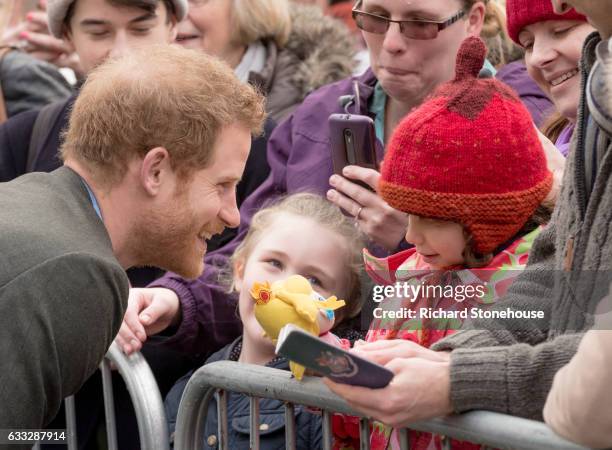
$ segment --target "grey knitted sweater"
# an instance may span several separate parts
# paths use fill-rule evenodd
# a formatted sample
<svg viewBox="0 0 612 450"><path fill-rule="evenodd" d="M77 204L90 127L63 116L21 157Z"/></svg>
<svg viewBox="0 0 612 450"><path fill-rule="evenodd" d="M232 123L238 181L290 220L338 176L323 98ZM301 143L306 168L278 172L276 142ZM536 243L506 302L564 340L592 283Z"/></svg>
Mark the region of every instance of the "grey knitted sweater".
<svg viewBox="0 0 612 450"><path fill-rule="evenodd" d="M475 409L485 409L542 420L542 410L556 371L568 362L576 351L583 332L591 326L594 309L607 292L612 266L612 183L608 183L612 172L612 157L610 137L589 118L585 98L586 80L595 60L595 48L601 38L594 33L587 40L583 49L581 99L577 123L557 205L550 223L534 243L527 268L515 281L504 298L497 302L493 309L544 310L544 319L498 320L482 319L465 322L462 331L435 344L432 349L444 351L451 350L451 398L454 409L459 412Z"/></svg>

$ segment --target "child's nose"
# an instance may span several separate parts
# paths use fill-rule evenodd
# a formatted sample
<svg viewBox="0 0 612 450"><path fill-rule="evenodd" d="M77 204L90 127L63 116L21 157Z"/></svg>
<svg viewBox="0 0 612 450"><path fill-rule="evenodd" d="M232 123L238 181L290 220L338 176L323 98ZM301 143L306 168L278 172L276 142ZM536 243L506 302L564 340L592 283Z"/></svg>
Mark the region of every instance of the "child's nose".
<svg viewBox="0 0 612 450"><path fill-rule="evenodd" d="M423 241L423 236L419 229L415 225L411 224L409 224L406 231L405 240L409 243L414 245L418 245L422 243Z"/></svg>

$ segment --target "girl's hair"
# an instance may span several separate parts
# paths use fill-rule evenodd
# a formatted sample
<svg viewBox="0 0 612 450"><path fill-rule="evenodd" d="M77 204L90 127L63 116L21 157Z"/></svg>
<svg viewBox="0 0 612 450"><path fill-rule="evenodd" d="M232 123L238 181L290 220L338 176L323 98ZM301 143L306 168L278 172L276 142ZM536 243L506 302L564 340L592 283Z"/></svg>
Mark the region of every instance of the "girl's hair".
<svg viewBox="0 0 612 450"><path fill-rule="evenodd" d="M488 51L487 58L491 64L497 68L522 57L521 49L508 36L506 15L503 6L498 3L501 0L463 0L464 6L467 11L476 3L481 2L485 3L485 14L483 27L481 33L481 38L485 41Z"/></svg>
<svg viewBox="0 0 612 450"><path fill-rule="evenodd" d="M353 318L361 311L362 301L360 277L362 272L363 262L362 250L365 244L364 236L354 225L354 220L342 214L339 208L320 196L309 193L300 193L284 197L270 205L259 210L253 217L247 234L230 259L232 269L237 261L246 261L264 234L268 232L274 221L282 215L287 214L311 220L344 238L345 244L346 267L348 274L348 287L346 293L334 293L346 301L346 306L340 310L342 318Z"/></svg>
<svg viewBox="0 0 612 450"><path fill-rule="evenodd" d="M515 235L512 240L525 235L542 225L546 224L550 219L554 206L545 201L537 207L533 214ZM472 237L466 233L467 243L463 255L466 267L471 268L477 268L486 266L492 260L496 253L480 254L473 250L472 242Z"/></svg>
<svg viewBox="0 0 612 450"><path fill-rule="evenodd" d="M273 40L279 48L283 48L287 42L291 31L291 22L289 0L232 0L232 18L234 34L233 39L236 43L246 46L257 41L265 39Z"/></svg>
<svg viewBox="0 0 612 450"><path fill-rule="evenodd" d="M559 137L562 132L569 124L569 120L559 113L555 111L548 117L540 127L541 131L548 139L554 143Z"/></svg>

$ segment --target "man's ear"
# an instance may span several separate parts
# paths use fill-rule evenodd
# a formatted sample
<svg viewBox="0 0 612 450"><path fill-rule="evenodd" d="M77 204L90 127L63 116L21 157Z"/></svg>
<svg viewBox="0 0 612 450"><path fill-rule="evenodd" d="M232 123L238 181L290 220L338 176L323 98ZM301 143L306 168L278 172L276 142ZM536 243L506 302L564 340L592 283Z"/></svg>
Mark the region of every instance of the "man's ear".
<svg viewBox="0 0 612 450"><path fill-rule="evenodd" d="M142 160L140 168L140 181L142 186L148 195L153 196L157 196L166 182L174 181L175 175L170 163L170 156L167 150L163 147L157 147L148 151Z"/></svg>
<svg viewBox="0 0 612 450"><path fill-rule="evenodd" d="M245 263L244 259L241 258L234 262L233 269L233 286L236 292L240 293L242 287L244 275Z"/></svg>

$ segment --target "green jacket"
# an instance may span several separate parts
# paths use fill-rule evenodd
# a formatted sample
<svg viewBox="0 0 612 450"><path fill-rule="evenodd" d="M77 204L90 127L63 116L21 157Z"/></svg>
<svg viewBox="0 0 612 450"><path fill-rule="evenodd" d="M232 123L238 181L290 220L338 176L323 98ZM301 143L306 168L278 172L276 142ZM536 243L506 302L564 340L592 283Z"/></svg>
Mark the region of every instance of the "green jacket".
<svg viewBox="0 0 612 450"><path fill-rule="evenodd" d="M113 253L111 242L103 223L94 209L85 186L80 177L68 167L62 167L51 173L32 173L0 185L0 428L42 428L55 416L64 397L74 394L98 366L119 329L127 303L128 293L128 279Z"/></svg>

